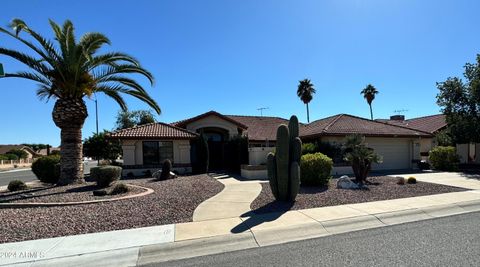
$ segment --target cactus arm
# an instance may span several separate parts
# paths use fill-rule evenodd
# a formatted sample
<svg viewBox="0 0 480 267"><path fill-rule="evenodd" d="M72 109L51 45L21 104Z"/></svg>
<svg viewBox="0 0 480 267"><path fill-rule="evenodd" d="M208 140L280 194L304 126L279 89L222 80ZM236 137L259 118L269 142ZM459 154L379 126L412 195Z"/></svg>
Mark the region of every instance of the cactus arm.
<svg viewBox="0 0 480 267"><path fill-rule="evenodd" d="M290 140L288 127L285 125L280 125L277 130L276 159L277 175L278 187L279 199L284 201L288 199L289 189L289 154Z"/></svg>
<svg viewBox="0 0 480 267"><path fill-rule="evenodd" d="M300 167L298 162L294 161L291 165L290 172L290 187L289 200L291 201L295 201L295 199L299 191L300 185Z"/></svg>
<svg viewBox="0 0 480 267"><path fill-rule="evenodd" d="M269 153L267 157L267 170L269 182L270 187L273 195L274 195L275 199L278 199L278 184L276 170L276 159L274 154L273 153Z"/></svg>

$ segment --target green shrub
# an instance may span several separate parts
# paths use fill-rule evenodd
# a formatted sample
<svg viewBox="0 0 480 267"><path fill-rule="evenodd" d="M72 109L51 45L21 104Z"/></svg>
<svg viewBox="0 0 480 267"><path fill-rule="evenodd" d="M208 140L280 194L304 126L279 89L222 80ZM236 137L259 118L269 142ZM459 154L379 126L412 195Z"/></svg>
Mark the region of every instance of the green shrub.
<svg viewBox="0 0 480 267"><path fill-rule="evenodd" d="M313 143L305 143L303 144L302 145L302 155L308 154L312 154L315 153L317 148L315 144Z"/></svg>
<svg viewBox="0 0 480 267"><path fill-rule="evenodd" d="M90 169L90 175L92 179L94 179L99 187L107 187L113 182L120 179L122 171L122 168L117 166L97 166L99 167L94 167Z"/></svg>
<svg viewBox="0 0 480 267"><path fill-rule="evenodd" d="M459 157L456 153L455 147L449 147L437 146L430 151L429 155L429 159L433 168L437 170L444 171L454 171L458 170Z"/></svg>
<svg viewBox="0 0 480 267"><path fill-rule="evenodd" d="M331 177L331 172L333 167L333 163L332 159L325 155L321 153L316 153L314 154L306 154L301 157L301 163L300 167L301 171L301 184L304 185L322 186L327 185Z"/></svg>
<svg viewBox="0 0 480 267"><path fill-rule="evenodd" d="M7 160L17 160L19 159L18 155L9 153L5 154L5 155L7 158Z"/></svg>
<svg viewBox="0 0 480 267"><path fill-rule="evenodd" d="M41 182L48 183L57 183L60 177L60 173L56 165L60 163L60 156L54 155L46 156L37 159L32 165L32 171Z"/></svg>
<svg viewBox="0 0 480 267"><path fill-rule="evenodd" d="M27 189L27 185L22 181L18 180L13 180L11 181L10 181L7 188L8 190L13 192L14 191L18 191Z"/></svg>
<svg viewBox="0 0 480 267"><path fill-rule="evenodd" d="M5 154L0 154L0 160L9 160L8 157L9 156L3 155Z"/></svg>
<svg viewBox="0 0 480 267"><path fill-rule="evenodd" d="M128 186L126 184L122 183L119 183L115 184L110 193L110 195L114 195L126 193L130 190Z"/></svg>
<svg viewBox="0 0 480 267"><path fill-rule="evenodd" d="M407 179L407 183L410 184L416 184L416 182L417 182L415 177L410 177Z"/></svg>

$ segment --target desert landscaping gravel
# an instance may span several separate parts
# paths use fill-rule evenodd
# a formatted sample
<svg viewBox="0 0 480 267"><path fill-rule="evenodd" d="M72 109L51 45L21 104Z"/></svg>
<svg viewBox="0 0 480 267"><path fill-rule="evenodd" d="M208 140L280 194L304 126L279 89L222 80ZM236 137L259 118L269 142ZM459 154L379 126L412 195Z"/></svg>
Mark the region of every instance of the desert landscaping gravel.
<svg viewBox="0 0 480 267"><path fill-rule="evenodd" d="M0 228L2 232L0 236L0 243L13 242L69 235L116 230L192 221L193 212L197 206L205 200L219 193L225 187L221 183L206 175L195 175L193 176L182 176L175 179L163 181L156 181L152 179L124 180L122 182L144 186L156 191L152 194L141 197L110 202L72 206L54 207L20 208L6 208L0 209Z"/></svg>
<svg viewBox="0 0 480 267"><path fill-rule="evenodd" d="M385 176L380 176L376 177L369 177L368 180L374 184L368 185L368 189L357 190L345 189L336 189L336 178L330 181L329 187L301 187L300 191L294 203L277 202L272 194L268 183L263 183L261 192L251 205L252 210L256 213L266 213L280 211L306 209L311 208L340 205L403 198L445 193L454 192L466 191L466 189L437 184L420 182L413 184L398 185L396 178Z"/></svg>
<svg viewBox="0 0 480 267"><path fill-rule="evenodd" d="M93 196L93 190L104 189L108 192L113 188L114 184L108 188L97 188L95 181L82 184L76 184L65 186L54 187L56 186L39 187L15 192L0 192L0 203L35 203L41 202L45 203L72 202L76 202L98 200L116 198L145 192L147 190L135 187L129 187L129 192L123 194L99 196Z"/></svg>

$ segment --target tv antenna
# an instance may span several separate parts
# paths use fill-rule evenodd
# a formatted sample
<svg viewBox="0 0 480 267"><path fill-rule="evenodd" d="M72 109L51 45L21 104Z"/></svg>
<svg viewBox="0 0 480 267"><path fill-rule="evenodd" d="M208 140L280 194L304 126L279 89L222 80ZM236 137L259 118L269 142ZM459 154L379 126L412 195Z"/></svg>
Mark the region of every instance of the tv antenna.
<svg viewBox="0 0 480 267"><path fill-rule="evenodd" d="M410 111L407 109L400 109L392 111L397 114L401 114Z"/></svg>
<svg viewBox="0 0 480 267"><path fill-rule="evenodd" d="M263 110L266 110L270 108L268 107L260 107L262 108L257 108L257 110L259 110L261 114L262 117L263 115Z"/></svg>

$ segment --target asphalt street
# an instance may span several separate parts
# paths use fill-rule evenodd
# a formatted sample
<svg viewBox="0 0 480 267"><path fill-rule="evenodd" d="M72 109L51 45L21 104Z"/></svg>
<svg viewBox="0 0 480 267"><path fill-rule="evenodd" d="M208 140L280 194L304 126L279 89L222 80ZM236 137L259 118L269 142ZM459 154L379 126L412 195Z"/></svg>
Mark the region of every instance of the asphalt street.
<svg viewBox="0 0 480 267"><path fill-rule="evenodd" d="M0 186L4 186L9 184L8 183L12 180L20 180L26 182L30 182L38 179L30 169L26 169L24 170L18 170L12 171L0 172ZM85 164L84 165L84 171L86 175L90 172L90 168L93 167L97 166L97 162L95 161L90 161Z"/></svg>
<svg viewBox="0 0 480 267"><path fill-rule="evenodd" d="M480 233L479 229L480 213L477 212L398 225L354 232L272 246L258 248L226 253L150 265L148 266L480 266Z"/></svg>

